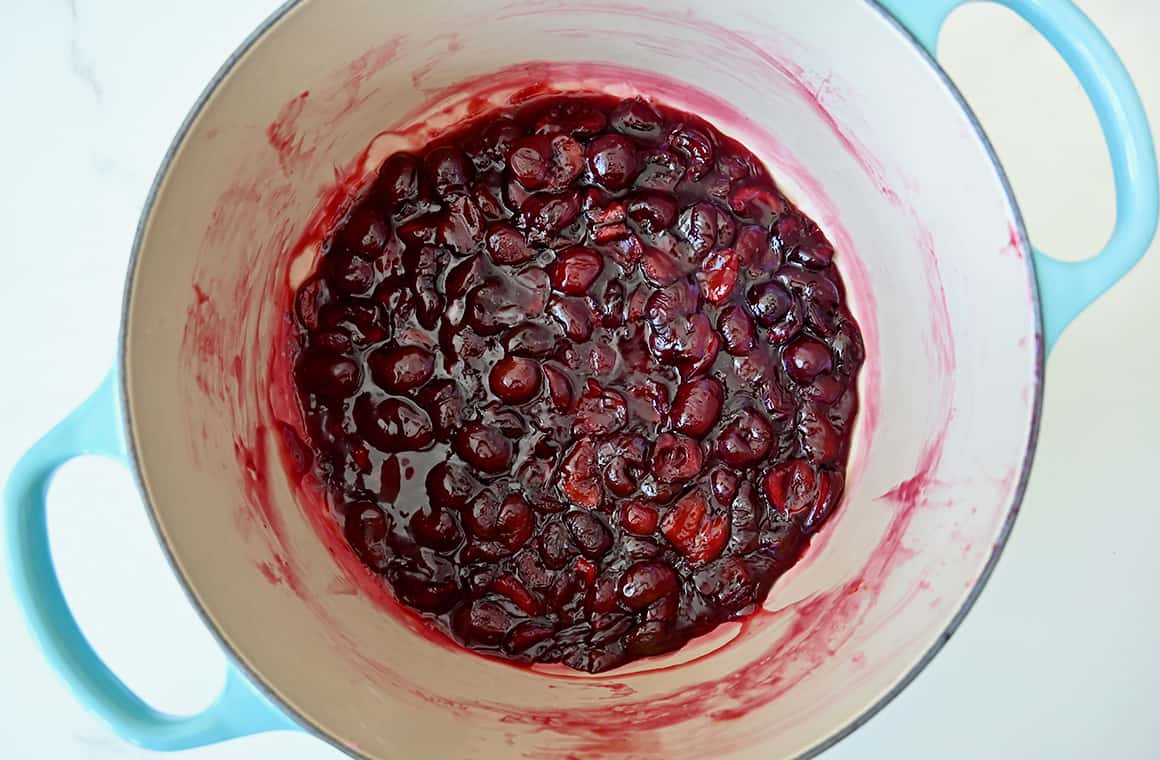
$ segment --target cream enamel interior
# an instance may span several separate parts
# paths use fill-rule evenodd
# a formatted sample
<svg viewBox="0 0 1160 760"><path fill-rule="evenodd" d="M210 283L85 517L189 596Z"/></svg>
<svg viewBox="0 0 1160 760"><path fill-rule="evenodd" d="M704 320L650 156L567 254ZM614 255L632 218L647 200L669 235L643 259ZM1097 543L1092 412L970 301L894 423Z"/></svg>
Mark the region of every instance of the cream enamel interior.
<svg viewBox="0 0 1160 760"><path fill-rule="evenodd" d="M938 640L983 573L1016 500L1034 424L1038 357L1036 309L1026 261L1011 241L1018 224L990 156L952 94L901 32L870 6L847 1L739 0L716 5L711 24L698 22L704 4L678 0L623 9L614 3L560 2L423 3L345 0L301 3L264 33L217 85L185 135L149 209L131 277L125 339L125 375L132 440L151 507L177 567L213 626L270 691L308 722L352 752L378 758L624 757L787 757L806 751L847 725L897 684ZM432 644L350 588L292 493L270 437L264 467L255 431L273 424L263 402L272 333L280 316L269 293L326 185L383 129L414 110L439 88L529 60L617 64L666 76L732 105L748 119L714 121L757 151L796 199L836 241L855 313L873 340L863 380L864 410L847 497L802 564L774 586L764 629L683 667L658 670L689 652L603 679L563 678L514 668ZM762 658L794 625L813 627L754 683L725 677ZM246 500L264 470L277 531ZM723 715L763 689L778 695L764 706L725 721ZM548 711L577 715L604 708L607 720L545 723ZM280 154L271 144L268 126L279 118L291 146ZM689 712L677 721L655 719L670 702ZM673 91L664 99L695 110L700 99ZM707 697L692 707L677 696L696 686ZM722 643L719 635L690 651L707 652ZM833 602L811 617L809 599Z"/></svg>

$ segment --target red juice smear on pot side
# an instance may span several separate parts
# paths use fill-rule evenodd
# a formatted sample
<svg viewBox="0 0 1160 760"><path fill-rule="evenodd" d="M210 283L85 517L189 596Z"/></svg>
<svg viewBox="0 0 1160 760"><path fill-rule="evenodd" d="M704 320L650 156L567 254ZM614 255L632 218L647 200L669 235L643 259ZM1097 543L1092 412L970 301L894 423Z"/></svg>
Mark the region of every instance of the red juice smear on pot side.
<svg viewBox="0 0 1160 760"><path fill-rule="evenodd" d="M592 673L667 651L758 608L775 579L790 567L841 498L863 348L824 234L780 194L765 168L751 153L697 117L641 101L587 95L547 98L482 116L414 153L389 156L369 189L325 243L317 272L297 289L294 308L300 352L293 373L316 475L325 486L347 541L368 569L383 576L400 600L472 650L518 662L557 662Z"/></svg>

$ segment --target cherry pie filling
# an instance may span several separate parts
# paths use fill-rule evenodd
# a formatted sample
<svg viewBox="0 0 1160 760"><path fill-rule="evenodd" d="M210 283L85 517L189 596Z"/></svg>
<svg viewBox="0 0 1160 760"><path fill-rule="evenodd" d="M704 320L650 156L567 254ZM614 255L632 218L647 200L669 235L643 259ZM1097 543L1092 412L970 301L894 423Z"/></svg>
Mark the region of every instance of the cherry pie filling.
<svg viewBox="0 0 1160 760"><path fill-rule="evenodd" d="M541 100L476 119L418 152L393 154L324 245L318 270L297 289L294 317L299 349L294 378L316 474L350 545L369 570L383 577L399 600L470 649L513 661L558 663L595 673L666 651L755 610L841 499L863 347L825 234L781 194L755 155L695 116L637 99L579 95Z"/></svg>

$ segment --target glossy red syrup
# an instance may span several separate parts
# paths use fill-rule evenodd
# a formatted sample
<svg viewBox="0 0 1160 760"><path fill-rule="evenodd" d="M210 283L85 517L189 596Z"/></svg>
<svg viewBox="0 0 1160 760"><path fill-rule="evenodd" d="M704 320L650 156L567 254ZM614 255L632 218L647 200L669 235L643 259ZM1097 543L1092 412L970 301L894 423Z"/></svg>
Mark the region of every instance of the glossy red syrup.
<svg viewBox="0 0 1160 760"><path fill-rule="evenodd" d="M578 96L543 100L481 117L414 154L398 153L384 161L373 184L326 242L317 272L296 293L295 316L301 351L293 370L316 473L326 486L349 544L370 570L383 576L397 596L472 650L519 662L557 662L592 673L667 651L754 610L840 501L864 347L824 233L781 195L765 168L750 152L694 116L638 100Z"/></svg>

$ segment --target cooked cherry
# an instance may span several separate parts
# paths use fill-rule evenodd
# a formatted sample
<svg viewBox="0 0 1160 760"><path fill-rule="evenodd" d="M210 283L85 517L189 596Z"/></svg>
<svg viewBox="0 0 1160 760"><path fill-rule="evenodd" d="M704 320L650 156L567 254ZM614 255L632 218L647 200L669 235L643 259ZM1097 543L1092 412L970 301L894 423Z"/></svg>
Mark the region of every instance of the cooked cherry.
<svg viewBox="0 0 1160 760"><path fill-rule="evenodd" d="M604 435L618 431L627 423L628 413L627 400L621 392L600 387L595 381L590 379L581 397L576 415L576 429L582 433Z"/></svg>
<svg viewBox="0 0 1160 760"><path fill-rule="evenodd" d="M354 354L355 344L349 332L337 329L324 329L315 333L311 349L316 351L327 352L334 354Z"/></svg>
<svg viewBox="0 0 1160 760"><path fill-rule="evenodd" d="M435 367L435 357L430 351L416 346L402 346L391 348L385 347L377 350L368 355L367 362L372 377L379 386L392 393L403 393L419 387L425 383L432 377Z"/></svg>
<svg viewBox="0 0 1160 760"><path fill-rule="evenodd" d="M575 246L562 251L549 268L549 274L553 288L569 295L584 295L599 276L604 264L604 259L598 252L589 248Z"/></svg>
<svg viewBox="0 0 1160 760"><path fill-rule="evenodd" d="M548 186L551 172L551 144L548 138L541 136L521 137L515 142L507 160L510 172L529 190L537 190Z"/></svg>
<svg viewBox="0 0 1160 760"><path fill-rule="evenodd" d="M504 574L492 580L488 586L489 590L505 596L510 600L526 614L532 616L540 614L542 607L539 601L521 581L512 574Z"/></svg>
<svg viewBox="0 0 1160 760"><path fill-rule="evenodd" d="M626 297L624 286L615 279L607 282L595 308L600 317L600 323L606 328L615 328L623 324L626 304Z"/></svg>
<svg viewBox="0 0 1160 760"><path fill-rule="evenodd" d="M789 310L782 316L780 320L768 325L767 337L770 343L776 345L783 345L801 333L804 326L803 304L796 300L792 300Z"/></svg>
<svg viewBox="0 0 1160 760"><path fill-rule="evenodd" d="M489 168L496 169L504 164L513 148L515 141L524 135L524 129L516 122L504 118L490 123L480 130L473 155L476 165L481 169Z"/></svg>
<svg viewBox="0 0 1160 760"><path fill-rule="evenodd" d="M741 410L722 432L718 440L718 454L723 461L731 466L740 468L751 467L763 461L769 453L773 443L774 435L772 425L760 410L746 408Z"/></svg>
<svg viewBox="0 0 1160 760"><path fill-rule="evenodd" d="M487 600L476 600L462 607L453 618L453 628L465 642L493 646L501 643L514 623L512 616L498 603Z"/></svg>
<svg viewBox="0 0 1160 760"><path fill-rule="evenodd" d="M430 178L431 184L439 195L445 196L454 191L462 192L466 190L474 178L474 168L463 151L450 145L433 148L424 158L424 168Z"/></svg>
<svg viewBox="0 0 1160 760"><path fill-rule="evenodd" d="M649 347L653 354L660 362L668 364L678 364L682 362L699 362L707 357L713 358L719 341L707 316L701 312L686 318L678 318L666 323L651 323L648 338Z"/></svg>
<svg viewBox="0 0 1160 760"><path fill-rule="evenodd" d="M686 166L680 157L671 151L664 149L658 149L641 154L642 169L635 183L637 187L653 190L668 191L674 191L686 173Z"/></svg>
<svg viewBox="0 0 1160 760"><path fill-rule="evenodd" d="M640 98L634 98L622 101L613 108L609 115L609 126L617 132L642 141L658 141L662 135L663 122L661 117L647 102Z"/></svg>
<svg viewBox="0 0 1160 760"><path fill-rule="evenodd" d="M498 402L493 402L483 406L481 420L489 426L494 428L510 439L517 440L525 436L528 431L526 422L520 413L506 405Z"/></svg>
<svg viewBox="0 0 1160 760"><path fill-rule="evenodd" d="M412 154L401 152L392 155L385 161L378 173L375 187L391 205L418 200L420 193L420 160Z"/></svg>
<svg viewBox="0 0 1160 760"><path fill-rule="evenodd" d="M550 396L558 412L568 412L573 410L576 392L568 373L556 366L548 364L544 368L544 373L548 383Z"/></svg>
<svg viewBox="0 0 1160 760"><path fill-rule="evenodd" d="M531 322L526 322L511 329L504 334L502 341L505 350L512 355L536 358L545 358L555 353L559 337L559 333L542 324Z"/></svg>
<svg viewBox="0 0 1160 760"><path fill-rule="evenodd" d="M656 622L671 623L677 616L679 612L679 601L677 597L670 595L658 599L648 606L646 610L644 619L646 624ZM671 637L672 631L669 627L668 632Z"/></svg>
<svg viewBox="0 0 1160 760"><path fill-rule="evenodd" d="M821 236L820 232L816 232L811 238L800 242L798 246L790 252L789 259L806 267L814 269L823 269L829 266L832 262L835 251L831 244Z"/></svg>
<svg viewBox="0 0 1160 760"><path fill-rule="evenodd" d="M443 615L453 608L460 598L460 590L455 580L434 580L421 573L413 571L403 571L391 575L392 585L399 595L401 601L421 611Z"/></svg>
<svg viewBox="0 0 1160 760"><path fill-rule="evenodd" d="M782 355L786 373L797 382L803 384L809 384L819 375L830 370L832 366L832 359L830 349L823 343L815 339L807 337L799 337L784 348Z"/></svg>
<svg viewBox="0 0 1160 760"><path fill-rule="evenodd" d="M468 195L458 194L447 201L447 207L439 224L436 237L439 243L460 255L466 255L472 253L483 243L486 219L475 200Z"/></svg>
<svg viewBox="0 0 1160 760"><path fill-rule="evenodd" d="M759 272L773 270L777 265L773 258L773 253L770 246L770 237L768 229L756 224L746 224L741 226L737 232L733 246L739 258L740 265Z"/></svg>
<svg viewBox="0 0 1160 760"><path fill-rule="evenodd" d="M608 134L595 139L588 145L587 152L588 164L595 180L608 189L614 191L624 189L630 185L638 172L637 160L634 146L628 138L617 135Z"/></svg>
<svg viewBox="0 0 1160 760"><path fill-rule="evenodd" d="M816 304L824 308L833 309L841 303L841 293L834 281L824 273L790 265L780 269L777 274L777 279L784 286L800 296L806 302Z"/></svg>
<svg viewBox="0 0 1160 760"><path fill-rule="evenodd" d="M804 404L799 413L798 425L797 427L802 450L806 453L807 458L814 464L827 465L835 463L840 455L843 441L840 434L823 410L813 404Z"/></svg>
<svg viewBox="0 0 1160 760"><path fill-rule="evenodd" d="M574 540L582 553L591 558L598 558L609 550L612 544L612 535L604 522L591 511L579 510L568 513L565 519Z"/></svg>
<svg viewBox="0 0 1160 760"><path fill-rule="evenodd" d="M758 322L768 327L782 320L790 310L793 304L792 295L781 285L774 280L754 285L747 292L748 301Z"/></svg>
<svg viewBox="0 0 1160 760"><path fill-rule="evenodd" d="M451 462L439 462L428 473L425 480L426 489L431 505L456 509L465 506L476 493L478 484L462 465Z"/></svg>
<svg viewBox="0 0 1160 760"><path fill-rule="evenodd" d="M590 311L584 301L574 298L553 298L548 304L548 313L563 330L566 336L573 341L580 343L587 341L592 335L595 325Z"/></svg>
<svg viewBox="0 0 1160 760"><path fill-rule="evenodd" d="M845 486L843 474L827 469L819 474L817 495L812 508L802 526L803 532L810 533L816 531L833 510L842 495Z"/></svg>
<svg viewBox="0 0 1160 760"><path fill-rule="evenodd" d="M449 379L439 379L430 382L415 394L416 400L431 416L436 436L441 440L447 440L452 432L457 429L463 416L464 402L460 388L455 382Z"/></svg>
<svg viewBox="0 0 1160 760"><path fill-rule="evenodd" d="M671 651L682 642L674 636L671 625L661 621L650 621L641 624L627 633L624 638L625 647L628 652L637 656L654 656Z"/></svg>
<svg viewBox="0 0 1160 760"><path fill-rule="evenodd" d="M670 433L663 433L656 439L651 460L652 473L663 483L674 483L688 481L697 475L702 468L703 456L698 443L693 439L683 435Z"/></svg>
<svg viewBox="0 0 1160 760"><path fill-rule="evenodd" d="M630 567L621 578L618 591L625 604L633 609L642 609L662 598L676 593L679 587L679 583L676 572L669 565L657 562L640 562Z"/></svg>
<svg viewBox="0 0 1160 760"><path fill-rule="evenodd" d="M745 356L753 349L755 338L755 330L752 318L744 306L737 304L728 304L719 312L717 328L722 338L723 346L729 353L738 356Z"/></svg>
<svg viewBox="0 0 1160 760"><path fill-rule="evenodd" d="M718 502L724 505L730 505L738 490L739 480L737 473L723 467L717 467L710 474L710 483L714 496Z"/></svg>
<svg viewBox="0 0 1160 760"><path fill-rule="evenodd" d="M680 125L669 135L669 144L688 159L688 176L694 180L700 180L713 164L714 152L713 141L705 131L689 125Z"/></svg>
<svg viewBox="0 0 1160 760"><path fill-rule="evenodd" d="M803 395L813 401L826 405L833 404L839 400L846 389L845 383L833 374L823 373L813 379L811 383L802 389Z"/></svg>
<svg viewBox="0 0 1160 760"><path fill-rule="evenodd" d="M464 526L477 538L488 539L494 538L501 507L500 499L493 492L485 490L476 495L467 506L463 513Z"/></svg>
<svg viewBox="0 0 1160 760"><path fill-rule="evenodd" d="M410 401L391 397L376 403L367 396L361 396L355 404L354 414L359 433L370 443L380 450L389 453L409 451L423 451L429 448L434 440L434 432L431 420L428 414Z"/></svg>
<svg viewBox="0 0 1160 760"><path fill-rule="evenodd" d="M737 557L725 557L720 562L699 571L694 577L694 582L699 592L711 598L719 605L728 610L738 610L752 603L756 592L756 585L749 569L743 560Z"/></svg>
<svg viewBox="0 0 1160 760"><path fill-rule="evenodd" d="M508 216L504 204L502 189L499 183L501 180L497 175L494 181L489 181L487 177L477 180L474 185L471 196L485 218L489 222L501 220Z"/></svg>
<svg viewBox="0 0 1160 760"><path fill-rule="evenodd" d="M626 530L637 535L650 535L656 530L659 518L658 514L655 508L643 501L626 501L622 506L621 523Z"/></svg>
<svg viewBox="0 0 1160 760"><path fill-rule="evenodd" d="M865 351L860 332L852 320L847 319L840 322L831 341L833 352L838 365L847 374L852 374L864 359Z"/></svg>
<svg viewBox="0 0 1160 760"><path fill-rule="evenodd" d="M616 456L605 466L604 477L605 485L614 495L622 497L632 495L637 489L639 482L635 470L639 469L622 457Z"/></svg>
<svg viewBox="0 0 1160 760"><path fill-rule="evenodd" d="M790 460L776 466L765 476L763 484L766 497L773 508L786 515L795 515L813 506L816 495L817 476L813 468L804 460Z"/></svg>
<svg viewBox="0 0 1160 760"><path fill-rule="evenodd" d="M715 304L720 304L727 300L734 290L739 274L739 260L735 252L730 249L712 252L702 260L701 270L698 274L698 280L707 300Z"/></svg>
<svg viewBox="0 0 1160 760"><path fill-rule="evenodd" d="M736 493L729 501L730 527L730 540L726 553L734 555L751 553L765 541L769 541L762 528L765 515L765 508L757 490L751 481L747 480L738 484ZM718 502L723 504L724 500L718 497Z"/></svg>
<svg viewBox="0 0 1160 760"><path fill-rule="evenodd" d="M362 379L362 369L358 363L347 357L327 350L309 349L300 356L296 366L296 377L300 387L307 392L326 399L335 400L348 396L360 387Z"/></svg>
<svg viewBox="0 0 1160 760"><path fill-rule="evenodd" d="M367 295L374 286L375 276L373 262L346 248L340 248L326 255L323 262L327 275L328 283L337 291L351 295Z"/></svg>
<svg viewBox="0 0 1160 760"><path fill-rule="evenodd" d="M672 545L693 564L702 564L716 558L722 551L729 537L729 523L723 515L709 515L705 497L695 489L683 497L665 514L660 523L661 532Z"/></svg>
<svg viewBox="0 0 1160 760"><path fill-rule="evenodd" d="M513 290L498 278L490 278L468 293L466 307L466 322L477 333L482 336L492 336L520 322L527 315L525 309L513 299Z"/></svg>
<svg viewBox="0 0 1160 760"><path fill-rule="evenodd" d="M755 220L767 225L771 219L783 212L785 207L783 201L773 188L757 184L744 184L735 188L729 197L730 206L737 215L743 218Z"/></svg>
<svg viewBox="0 0 1160 760"><path fill-rule="evenodd" d="M571 503L579 507L593 508L599 505L602 499L602 488L597 466L595 445L589 438L583 438L575 443L565 457L561 466L560 490Z"/></svg>
<svg viewBox="0 0 1160 760"><path fill-rule="evenodd" d="M524 263L532 257L533 252L528 246L521 233L510 224L505 222L498 222L489 227L486 237L486 245L493 261L498 264L514 265Z"/></svg>
<svg viewBox="0 0 1160 760"><path fill-rule="evenodd" d="M503 401L512 404L519 404L529 401L538 393L541 383L541 374L539 364L531 359L519 357L505 357L495 364L489 374L489 382L492 392Z"/></svg>
<svg viewBox="0 0 1160 760"><path fill-rule="evenodd" d="M539 545L540 555L547 567L558 570L562 568L578 551L571 541L570 534L567 528L559 522L548 522L539 536Z"/></svg>
<svg viewBox="0 0 1160 760"><path fill-rule="evenodd" d="M294 313L300 323L309 330L316 330L320 327L318 321L321 310L332 301L333 297L323 277L316 275L303 282L300 286L295 296Z"/></svg>
<svg viewBox="0 0 1160 760"><path fill-rule="evenodd" d="M513 148L508 157L508 164L511 172L526 189L533 190L550 189L557 190L565 188L577 179L584 167L584 148L572 137L561 134L553 136L536 135L520 138L513 143Z"/></svg>
<svg viewBox="0 0 1160 760"><path fill-rule="evenodd" d="M521 205L519 221L530 242L545 244L552 242L558 233L578 219L580 212L579 196L574 192L566 192L558 195L546 194L538 194L529 198Z"/></svg>
<svg viewBox="0 0 1160 760"><path fill-rule="evenodd" d="M673 428L678 431L694 437L703 437L716 425L724 399L724 389L716 379L703 377L688 381L679 386L672 407L671 415Z"/></svg>
<svg viewBox="0 0 1160 760"><path fill-rule="evenodd" d="M457 547L462 539L462 533L452 513L447 510L435 507L422 509L415 512L410 521L410 530L420 544L441 551L449 551Z"/></svg>
<svg viewBox="0 0 1160 760"><path fill-rule="evenodd" d="M694 284L684 279L652 292L645 302L642 314L647 320L655 324L663 325L678 319L687 318L698 311L700 294Z"/></svg>
<svg viewBox="0 0 1160 760"><path fill-rule="evenodd" d="M449 301L458 300L484 281L486 266L483 256L474 255L455 265L447 274L444 286L446 296Z"/></svg>
<svg viewBox="0 0 1160 760"><path fill-rule="evenodd" d="M653 247L649 247L644 250L641 260L641 271L648 282L658 287L664 287L672 284L680 280L684 274L681 263L677 258L670 253Z"/></svg>
<svg viewBox="0 0 1160 760"><path fill-rule="evenodd" d="M634 222L646 233L657 233L673 225L677 217L678 207L676 198L667 193L649 190L635 193L629 197L627 207L627 215Z"/></svg>
<svg viewBox="0 0 1160 760"><path fill-rule="evenodd" d="M698 259L702 258L719 245L724 246L732 242L732 227L721 228L724 224L720 219L730 219L712 203L702 202L691 205L680 213L677 229L689 244Z"/></svg>
<svg viewBox="0 0 1160 760"><path fill-rule="evenodd" d="M320 246L320 262L295 293L291 316L298 343L293 375L303 427L282 433L296 476L310 472L320 481L354 552L406 604L467 647L518 663L555 662L594 673L672 649L753 610L839 505L865 347L844 297L833 248L820 228L789 203L758 158L702 120L638 98L552 96L474 119L441 135L435 144L386 159L365 196L355 199Z"/></svg>
<svg viewBox="0 0 1160 760"><path fill-rule="evenodd" d="M356 209L351 215L342 229L341 240L356 253L369 258L373 258L382 252L387 242L388 231L386 223L380 214L371 208L364 206Z"/></svg>
<svg viewBox="0 0 1160 760"><path fill-rule="evenodd" d="M438 213L429 213L424 215L410 219L397 228L397 235L406 247L417 247L427 244L435 243L438 234L442 218Z"/></svg>
<svg viewBox="0 0 1160 760"><path fill-rule="evenodd" d="M452 443L455 452L469 464L487 474L497 474L505 471L509 468L512 456L512 443L500 431L476 421L467 423L455 436Z"/></svg>
<svg viewBox="0 0 1160 760"><path fill-rule="evenodd" d="M534 620L528 620L519 624L510 632L506 646L508 650L514 653L520 653L552 637L556 631L556 627L550 624Z"/></svg>
<svg viewBox="0 0 1160 760"><path fill-rule="evenodd" d="M349 505L346 509L344 533L347 540L363 562L377 569L385 566L388 558L387 549L384 544L389 530L388 518L377 504L369 502L360 502Z"/></svg>
<svg viewBox="0 0 1160 760"><path fill-rule="evenodd" d="M495 531L501 543L511 550L519 548L532 536L535 526L535 517L527 501L521 496L517 494L509 494L503 501L495 522Z"/></svg>

